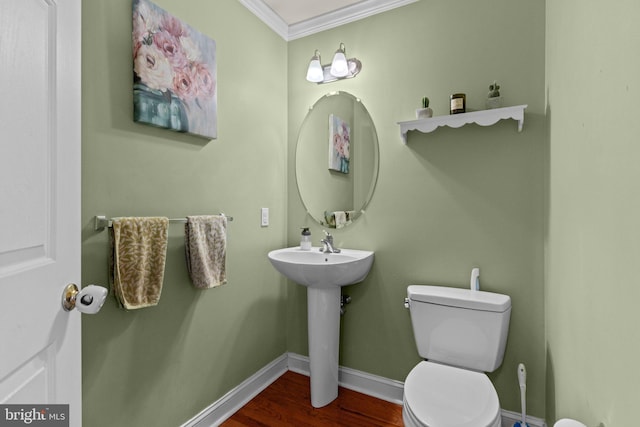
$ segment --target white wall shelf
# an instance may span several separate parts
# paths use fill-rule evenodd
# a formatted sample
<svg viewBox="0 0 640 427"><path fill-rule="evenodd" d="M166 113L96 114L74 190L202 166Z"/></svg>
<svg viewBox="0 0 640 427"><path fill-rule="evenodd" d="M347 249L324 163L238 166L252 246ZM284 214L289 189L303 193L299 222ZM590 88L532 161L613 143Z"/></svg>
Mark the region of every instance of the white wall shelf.
<svg viewBox="0 0 640 427"><path fill-rule="evenodd" d="M524 110L529 106L525 104L516 106L507 107L456 114L415 120L410 121L398 122L401 129L401 136L404 144L407 144L407 135L408 131L416 130L425 133L431 132L442 126L448 126L452 128L458 128L471 123L475 123L482 126L489 126L494 124L503 119L515 119L518 123L518 132L521 132L524 124Z"/></svg>

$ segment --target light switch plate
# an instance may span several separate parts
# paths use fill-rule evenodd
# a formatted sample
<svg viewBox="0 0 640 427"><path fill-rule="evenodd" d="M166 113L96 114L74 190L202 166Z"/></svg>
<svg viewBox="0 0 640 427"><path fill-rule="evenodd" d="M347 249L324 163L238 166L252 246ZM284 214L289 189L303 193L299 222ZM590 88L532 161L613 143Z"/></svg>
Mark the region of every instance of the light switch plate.
<svg viewBox="0 0 640 427"><path fill-rule="evenodd" d="M263 227L267 227L269 224L269 208L261 208L261 226Z"/></svg>

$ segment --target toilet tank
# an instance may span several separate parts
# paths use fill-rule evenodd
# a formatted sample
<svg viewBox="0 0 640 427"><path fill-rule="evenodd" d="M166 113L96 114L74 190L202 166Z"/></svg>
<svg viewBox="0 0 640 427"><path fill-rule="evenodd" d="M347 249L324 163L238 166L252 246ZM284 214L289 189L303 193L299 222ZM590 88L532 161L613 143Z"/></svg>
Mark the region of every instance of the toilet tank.
<svg viewBox="0 0 640 427"><path fill-rule="evenodd" d="M487 372L492 372L502 364L508 333L511 309L511 300L509 296L495 293L450 287L423 285L412 285L407 288L409 306L414 335L420 356L428 360L472 370Z"/></svg>

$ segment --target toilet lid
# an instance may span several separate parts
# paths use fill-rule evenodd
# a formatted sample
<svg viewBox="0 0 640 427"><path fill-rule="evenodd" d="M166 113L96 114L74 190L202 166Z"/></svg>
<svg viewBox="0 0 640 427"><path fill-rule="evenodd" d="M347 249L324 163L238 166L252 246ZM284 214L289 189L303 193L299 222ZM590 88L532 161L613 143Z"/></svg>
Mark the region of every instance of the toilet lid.
<svg viewBox="0 0 640 427"><path fill-rule="evenodd" d="M425 361L418 364L407 376L404 387L404 399L417 419L425 426L448 427L471 427L488 426L494 423L500 412L499 402L496 391L488 377L483 373L456 368Z"/></svg>

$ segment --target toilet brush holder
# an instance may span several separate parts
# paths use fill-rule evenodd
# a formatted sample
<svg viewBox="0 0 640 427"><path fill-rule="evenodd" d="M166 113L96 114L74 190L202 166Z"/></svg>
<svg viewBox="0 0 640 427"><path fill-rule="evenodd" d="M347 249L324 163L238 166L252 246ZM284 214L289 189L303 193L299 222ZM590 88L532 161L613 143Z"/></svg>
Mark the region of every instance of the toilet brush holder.
<svg viewBox="0 0 640 427"><path fill-rule="evenodd" d="M521 417L521 421L514 423L514 427L530 427L526 420L526 369L524 363L519 363L517 370L518 380L520 388L521 400L521 410L522 412Z"/></svg>

